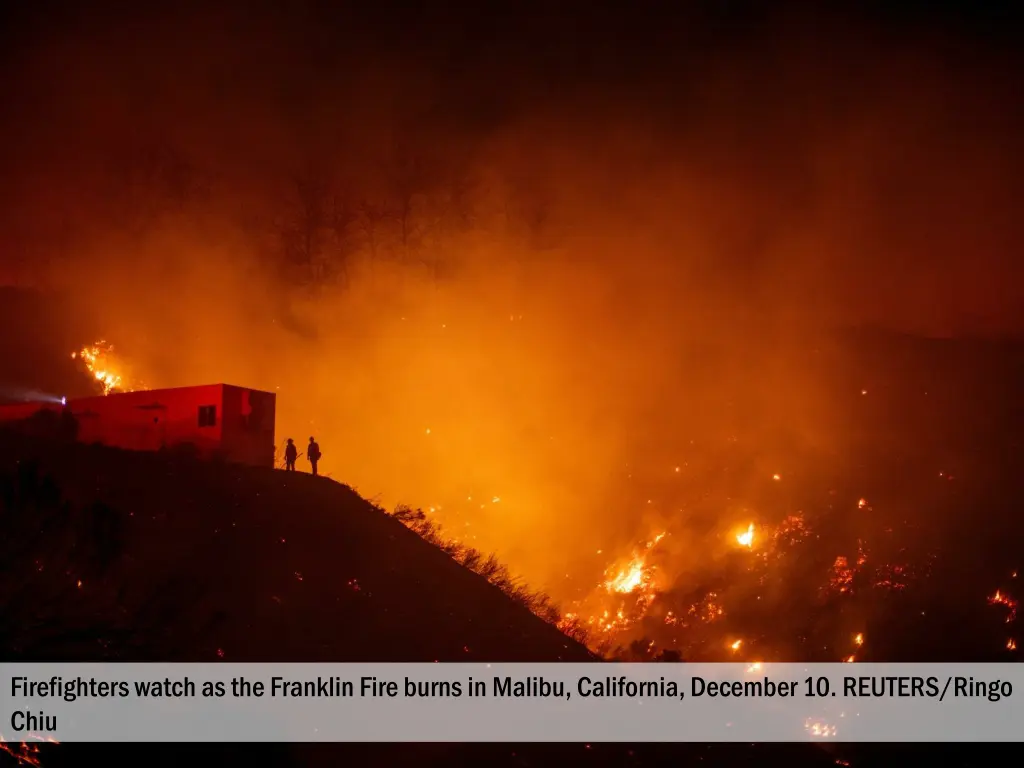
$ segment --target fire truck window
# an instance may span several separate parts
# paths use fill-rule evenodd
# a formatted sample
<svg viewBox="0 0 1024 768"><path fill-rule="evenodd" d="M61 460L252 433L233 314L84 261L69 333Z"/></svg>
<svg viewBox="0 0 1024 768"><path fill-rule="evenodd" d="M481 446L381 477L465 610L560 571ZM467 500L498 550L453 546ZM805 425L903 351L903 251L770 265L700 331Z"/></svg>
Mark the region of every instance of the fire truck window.
<svg viewBox="0 0 1024 768"><path fill-rule="evenodd" d="M200 406L198 412L198 427L211 427L216 426L216 405L209 405L207 406Z"/></svg>

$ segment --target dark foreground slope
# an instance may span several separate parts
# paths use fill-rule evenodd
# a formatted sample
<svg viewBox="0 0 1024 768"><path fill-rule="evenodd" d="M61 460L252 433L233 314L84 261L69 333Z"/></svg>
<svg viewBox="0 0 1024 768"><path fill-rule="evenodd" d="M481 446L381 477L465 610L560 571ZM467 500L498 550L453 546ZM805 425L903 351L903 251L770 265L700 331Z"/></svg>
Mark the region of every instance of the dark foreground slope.
<svg viewBox="0 0 1024 768"><path fill-rule="evenodd" d="M326 479L53 442L33 442L0 433L0 495L4 536L0 542L0 646L4 660L327 661L588 661L593 657L583 648L343 486ZM815 748L689 747L664 750L640 747L405 746L102 748L105 764L192 760L197 756L309 764L334 764L345 758L360 764L392 764L396 759L426 764L482 760L520 765L569 760L598 764L650 764L668 758L720 758L728 763L831 764L832 760ZM100 749L86 745L62 745L42 750L44 767L91 759Z"/></svg>
<svg viewBox="0 0 1024 768"><path fill-rule="evenodd" d="M45 533L37 548L4 553L5 567L20 559L26 583L5 579L5 602L15 607L4 618L8 658L228 661L433 661L437 660L582 661L591 658L586 650L346 488L323 478L226 465L220 466L77 445L30 444L1 439L0 460L14 475L4 489L5 503L43 505L27 522L30 527L51 513L58 537L73 530L62 525L60 499L79 511L75 541L62 542L70 549L54 548L54 534ZM75 620L104 628L91 640L14 621L38 610L40 598L75 611ZM124 618L111 625L107 609ZM92 552L81 548L92 538Z"/></svg>

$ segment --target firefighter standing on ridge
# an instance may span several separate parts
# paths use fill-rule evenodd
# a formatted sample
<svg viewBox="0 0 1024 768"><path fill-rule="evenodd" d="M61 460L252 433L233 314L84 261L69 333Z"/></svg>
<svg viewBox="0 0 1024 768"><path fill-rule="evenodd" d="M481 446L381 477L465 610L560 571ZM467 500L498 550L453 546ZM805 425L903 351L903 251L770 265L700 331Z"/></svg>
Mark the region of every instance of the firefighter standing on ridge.
<svg viewBox="0 0 1024 768"><path fill-rule="evenodd" d="M319 446L315 441L314 437L310 436L309 443L307 450L307 456L311 464L311 469L313 476L317 475L317 464L322 455Z"/></svg>
<svg viewBox="0 0 1024 768"><path fill-rule="evenodd" d="M286 471L295 471L295 464L298 457L297 449L292 439L288 438L284 454L286 467Z"/></svg>

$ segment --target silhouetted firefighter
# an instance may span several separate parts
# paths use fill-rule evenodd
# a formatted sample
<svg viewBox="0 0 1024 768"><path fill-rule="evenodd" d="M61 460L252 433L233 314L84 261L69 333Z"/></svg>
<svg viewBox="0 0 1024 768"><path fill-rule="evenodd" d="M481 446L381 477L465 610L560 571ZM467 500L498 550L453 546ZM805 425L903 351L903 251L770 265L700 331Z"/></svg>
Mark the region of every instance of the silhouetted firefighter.
<svg viewBox="0 0 1024 768"><path fill-rule="evenodd" d="M298 457L297 449L292 439L288 438L284 454L286 467L285 467L287 471L295 471L295 464Z"/></svg>
<svg viewBox="0 0 1024 768"><path fill-rule="evenodd" d="M315 441L314 437L310 436L309 443L307 450L307 456L311 464L311 470L313 475L317 475L317 466L322 454L321 453L319 446Z"/></svg>

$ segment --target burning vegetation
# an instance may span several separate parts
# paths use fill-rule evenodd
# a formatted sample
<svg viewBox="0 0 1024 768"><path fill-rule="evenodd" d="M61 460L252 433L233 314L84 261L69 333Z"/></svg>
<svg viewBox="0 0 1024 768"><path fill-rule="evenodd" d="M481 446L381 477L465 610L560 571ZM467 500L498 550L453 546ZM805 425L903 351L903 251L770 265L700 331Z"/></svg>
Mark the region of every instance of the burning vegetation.
<svg viewBox="0 0 1024 768"><path fill-rule="evenodd" d="M517 514L516 494L479 493L422 511L399 505L393 515L469 569L475 571L543 618L601 655L625 659L749 660L753 663L799 659L850 662L879 657L868 640L867 628L884 604L923 592L938 556L935 544L915 522L888 515L885 503L868 503L863 494L826 489L791 495L798 482L782 483L780 472L766 472L763 486L746 494L745 505L737 505L731 479L721 483L707 468L710 464L742 461L737 442L729 439L724 447L709 442L660 476L643 475L645 483L635 488L637 506L657 510L662 522L648 537L619 556L603 547L589 563L574 564L560 583L533 588L528 567L525 581L510 570L532 560L485 553L501 514ZM105 393L127 390L127 361L115 355L113 345L101 341L76 353L88 375L102 384ZM1017 602L1003 589L988 597L988 604L1004 609L1005 625L1015 625ZM934 473L940 491L949 488L949 472ZM1002 647L1006 653L1016 651L1016 638L1009 636ZM623 482L637 481L636 469L627 469ZM806 621L825 625L808 634ZM435 429L423 428L423 438L436 438ZM664 512L675 504L675 515Z"/></svg>
<svg viewBox="0 0 1024 768"><path fill-rule="evenodd" d="M132 381L128 372L125 360L115 352L114 346L102 340L90 345L84 346L80 350L71 353L71 358L80 361L86 372L101 386L103 395L108 395L114 392L129 392L147 388L137 383Z"/></svg>
<svg viewBox="0 0 1024 768"><path fill-rule="evenodd" d="M936 555L897 544L891 528L875 526L880 538L876 556L862 536L850 539L847 552L829 559L823 547L838 546L837 537L816 531L801 511L787 515L774 524L749 523L736 533L722 535L722 545L732 550L690 582L680 579L671 549L659 548L670 532L660 531L621 560L611 561L599 582L580 598L568 601L561 613L545 595L528 590L492 557L485 562L476 551L448 539L426 513L401 508L395 516L471 568L484 575L571 636L588 644L597 653L624 660L669 660L682 658L699 661L751 660L755 669L764 661L812 660L854 662L868 658L884 660L885 651L872 656L865 625L880 620L876 613L886 600L897 600L907 590L925 593ZM819 635L820 647L810 649L799 625L806 621L829 621L843 615L842 624ZM1000 590L988 599L988 604L1004 608L1006 624L1015 623L1017 601ZM1016 651L1016 640L1007 639L1004 650ZM776 611L785 611L774 622L765 620ZM828 518L821 517L818 525L828 525Z"/></svg>
<svg viewBox="0 0 1024 768"><path fill-rule="evenodd" d="M12 760L13 764L20 766L28 766L32 768L42 768L42 743L58 744L59 742L53 739L34 734L30 736L34 741L7 742L0 733L0 753L6 754Z"/></svg>

